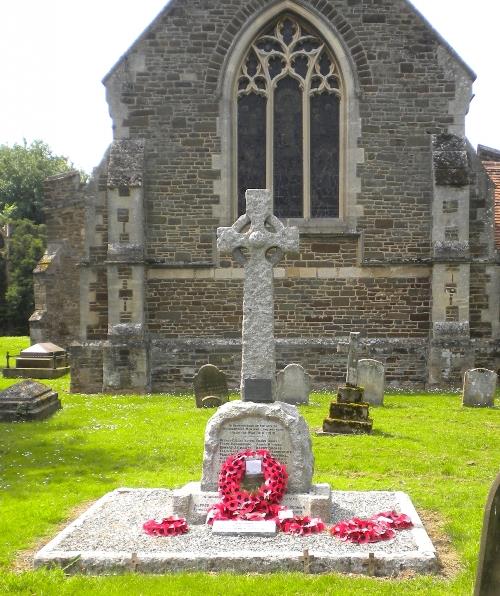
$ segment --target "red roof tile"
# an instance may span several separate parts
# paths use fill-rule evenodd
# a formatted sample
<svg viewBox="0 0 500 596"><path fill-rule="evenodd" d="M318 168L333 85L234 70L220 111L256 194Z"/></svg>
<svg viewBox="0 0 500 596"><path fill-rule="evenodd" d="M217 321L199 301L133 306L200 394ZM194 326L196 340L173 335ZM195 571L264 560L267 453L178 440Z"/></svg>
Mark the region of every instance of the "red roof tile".
<svg viewBox="0 0 500 596"><path fill-rule="evenodd" d="M496 245L500 250L500 161L482 161L483 165L491 180L495 186L495 241Z"/></svg>

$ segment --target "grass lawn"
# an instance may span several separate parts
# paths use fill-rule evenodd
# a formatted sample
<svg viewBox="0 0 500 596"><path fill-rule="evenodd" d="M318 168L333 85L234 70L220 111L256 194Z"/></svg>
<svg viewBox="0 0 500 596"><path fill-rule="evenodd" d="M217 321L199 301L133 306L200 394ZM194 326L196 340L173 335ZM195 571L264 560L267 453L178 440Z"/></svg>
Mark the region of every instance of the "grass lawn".
<svg viewBox="0 0 500 596"><path fill-rule="evenodd" d="M500 468L500 408L463 409L458 394L388 394L383 408L372 408L375 432L370 436L328 438L313 436L316 482L328 482L338 490L403 490L410 495L418 511L427 518L439 521L460 561L460 568L451 578L419 576L393 581L335 575L315 576L288 574L266 576L246 575L184 574L160 576L65 577L62 571L15 571L20 553L52 538L74 509L118 487L178 487L201 476L204 426L214 411L195 409L193 396L172 395L126 396L68 394L69 377L45 382L59 391L64 408L50 419L43 422L0 424L0 594L9 594L104 594L249 594L335 594L406 595L412 594L469 595L472 591L484 505L489 488ZM311 427L320 427L332 395L314 393L310 405L299 408ZM27 338L0 338L0 366L7 348L13 354L29 344ZM17 381L0 378L0 391Z"/></svg>

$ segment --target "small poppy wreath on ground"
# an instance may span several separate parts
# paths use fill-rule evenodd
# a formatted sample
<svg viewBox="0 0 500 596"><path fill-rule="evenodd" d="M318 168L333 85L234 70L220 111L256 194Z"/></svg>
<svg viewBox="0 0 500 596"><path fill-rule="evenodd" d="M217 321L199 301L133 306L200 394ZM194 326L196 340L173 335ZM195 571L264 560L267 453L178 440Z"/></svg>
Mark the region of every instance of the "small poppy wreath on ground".
<svg viewBox="0 0 500 596"><path fill-rule="evenodd" d="M185 518L177 516L171 516L163 519L160 523L154 520L149 520L143 524L143 529L147 534L155 536L175 536L187 533L188 531L188 526Z"/></svg>
<svg viewBox="0 0 500 596"><path fill-rule="evenodd" d="M259 520L275 518L280 508L279 504L285 494L288 478L286 467L270 455L267 450L260 449L255 451L247 450L228 457L221 467L218 484L221 501L213 506L208 512L207 523L212 524L214 520L223 519ZM256 492L250 492L241 488L241 483L245 475L247 459L260 459L264 480Z"/></svg>

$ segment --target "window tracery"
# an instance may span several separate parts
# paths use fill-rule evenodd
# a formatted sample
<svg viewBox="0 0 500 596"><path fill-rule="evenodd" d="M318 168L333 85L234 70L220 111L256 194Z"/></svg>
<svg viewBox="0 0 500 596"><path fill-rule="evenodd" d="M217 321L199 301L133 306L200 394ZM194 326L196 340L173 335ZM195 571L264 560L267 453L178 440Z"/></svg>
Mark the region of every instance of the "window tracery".
<svg viewBox="0 0 500 596"><path fill-rule="evenodd" d="M277 19L260 34L251 45L242 63L237 82L238 120L237 134L238 168L238 213L244 212L244 193L247 188L267 187L273 190L275 214L281 217L339 217L339 200L342 79L334 55L318 34L294 16L287 14Z"/></svg>

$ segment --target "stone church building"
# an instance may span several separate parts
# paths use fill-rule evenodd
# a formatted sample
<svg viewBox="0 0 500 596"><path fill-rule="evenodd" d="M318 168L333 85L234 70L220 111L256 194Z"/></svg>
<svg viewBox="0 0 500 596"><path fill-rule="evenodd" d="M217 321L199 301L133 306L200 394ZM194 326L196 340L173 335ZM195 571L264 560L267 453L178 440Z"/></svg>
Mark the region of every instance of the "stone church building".
<svg viewBox="0 0 500 596"><path fill-rule="evenodd" d="M76 172L50 178L46 184L45 211L49 237L48 249L35 271L36 309L31 319L32 341L52 341L71 348L73 391L171 391L189 387L197 368L208 362L220 366L238 386L241 348L242 267L216 253L216 227L231 225L244 210L245 188L271 188L276 216L300 229L300 253L287 256L275 269L275 332L278 369L292 362L303 364L317 387L333 387L345 374L345 355L336 349L354 330L362 333L362 355L383 361L389 383L419 386L459 384L462 372L471 366L499 368L499 258L495 242L495 187L487 171L500 182L500 153L484 147L477 153L464 137L464 122L472 96L473 72L407 0L172 0L104 78L115 139L88 184L82 185Z"/></svg>

